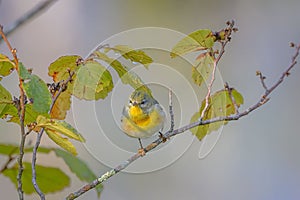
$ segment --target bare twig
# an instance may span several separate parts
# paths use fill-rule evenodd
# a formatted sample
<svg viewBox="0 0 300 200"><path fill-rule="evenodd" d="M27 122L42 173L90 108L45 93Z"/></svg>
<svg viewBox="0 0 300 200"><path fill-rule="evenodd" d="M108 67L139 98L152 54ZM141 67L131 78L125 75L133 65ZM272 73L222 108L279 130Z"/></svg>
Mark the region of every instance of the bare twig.
<svg viewBox="0 0 300 200"><path fill-rule="evenodd" d="M7 26L6 30L4 32L6 36L10 35L13 32L19 28L19 27L40 14L44 11L51 6L51 4L55 3L56 0L45 0L45 1L38 3L36 6L26 13L21 17L11 24ZM0 38L0 44L2 40Z"/></svg>
<svg viewBox="0 0 300 200"><path fill-rule="evenodd" d="M18 149L17 147L15 148L8 154L8 158L4 165L2 166L0 170L0 174L2 173L7 169L8 169L9 164L16 159L16 158L15 154L13 157L13 155Z"/></svg>
<svg viewBox="0 0 300 200"><path fill-rule="evenodd" d="M233 104L235 109L235 113L237 113L238 115L239 111L239 107L236 102L235 99L232 94L232 89L234 88L230 88L227 82L225 84L225 90L227 90L229 94L229 96L231 100L231 101Z"/></svg>
<svg viewBox="0 0 300 200"><path fill-rule="evenodd" d="M0 170L0 174L3 173L7 168L8 170L8 165L14 160L15 160L16 157L14 157L10 155L9 156L7 160Z"/></svg>
<svg viewBox="0 0 300 200"><path fill-rule="evenodd" d="M43 127L37 135L36 143L35 144L33 149L32 164L32 182L34 187L36 191L40 197L40 199L44 200L45 198L45 196L39 187L36 180L36 165L37 153L43 134L44 130ZM68 83L72 81L72 76L73 78L74 72L69 72L69 78L61 83L61 86L60 86L58 91L56 92L54 97L52 99L51 106L50 104L49 114L50 114L56 101L61 93L66 89Z"/></svg>
<svg viewBox="0 0 300 200"><path fill-rule="evenodd" d="M23 199L22 178L23 170L23 164L24 148L26 137L24 121L25 117L25 95L23 87L23 81L19 74L19 63L17 55L17 51L14 47L13 49L5 34L3 31L3 28L0 24L0 34L2 37L7 46L11 53L14 59L14 66L17 72L18 72L19 80L19 84L20 98L17 105L19 118L20 122L21 138L19 151L20 151L18 159L19 167L18 176L17 174L18 189L19 199Z"/></svg>
<svg viewBox="0 0 300 200"><path fill-rule="evenodd" d="M263 74L259 71L256 71L256 75L259 76L261 83L264 89L267 91L268 89L265 82L266 77L262 75Z"/></svg>
<svg viewBox="0 0 300 200"><path fill-rule="evenodd" d="M201 113L200 119L198 120L202 121L209 106L209 101L213 84L215 80L215 74L217 67L218 64L221 58L225 52L225 47L231 39L231 34L234 27L234 21L231 22L227 22L228 26L228 28L224 30L226 30L226 36L224 41L220 41L221 45L221 49L218 55L214 60L213 64L213 68L210 82L208 86L208 89L207 94L205 98L205 104L204 108Z"/></svg>
<svg viewBox="0 0 300 200"><path fill-rule="evenodd" d="M209 124L222 121L230 121L237 120L262 106L269 100L268 96L281 84L285 77L289 75L291 70L297 63L296 59L298 58L300 49L300 43L296 48L296 52L292 58L292 62L279 78L277 82L275 82L271 88L265 91L265 92L259 100L259 101L244 111L242 112L238 112L234 114L229 116L217 117L212 119L204 120L197 121L172 131L168 131L163 135L165 138L169 138L186 131L192 128L202 125ZM136 160L141 156L138 152L131 157L119 165L115 168L107 172L92 182L84 186L77 191L70 194L66 197L67 200L71 200L76 198L80 196L91 189L95 188L98 184L102 183L119 172L124 169L130 164ZM163 143L163 138L161 137L154 141L145 148L145 152L149 152L155 148L160 144Z"/></svg>
<svg viewBox="0 0 300 200"><path fill-rule="evenodd" d="M175 122L174 121L173 105L172 97L173 95L172 96L172 91L173 90L169 89L169 106L170 122L170 127L169 131L173 131L174 129Z"/></svg>

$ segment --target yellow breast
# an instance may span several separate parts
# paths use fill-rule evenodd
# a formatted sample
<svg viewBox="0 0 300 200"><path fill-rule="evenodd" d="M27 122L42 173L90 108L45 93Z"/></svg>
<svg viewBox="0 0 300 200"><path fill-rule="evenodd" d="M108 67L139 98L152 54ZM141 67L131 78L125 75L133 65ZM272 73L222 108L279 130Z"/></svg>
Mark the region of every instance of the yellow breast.
<svg viewBox="0 0 300 200"><path fill-rule="evenodd" d="M145 114L141 108L137 106L132 106L129 110L129 115L131 119L136 125L140 127L144 127L148 125L149 125L149 124L151 120L149 115Z"/></svg>

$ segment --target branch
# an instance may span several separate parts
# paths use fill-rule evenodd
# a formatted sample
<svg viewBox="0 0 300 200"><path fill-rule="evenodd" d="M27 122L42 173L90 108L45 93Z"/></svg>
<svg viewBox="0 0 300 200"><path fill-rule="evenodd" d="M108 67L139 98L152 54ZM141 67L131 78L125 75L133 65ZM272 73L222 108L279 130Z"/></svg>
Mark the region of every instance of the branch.
<svg viewBox="0 0 300 200"><path fill-rule="evenodd" d="M35 144L33 149L32 166L32 182L34 187L36 191L40 197L40 199L44 200L45 198L45 196L39 187L36 180L36 162L38 149L43 135L44 130L43 127L37 135L36 143ZM67 88L68 83L72 81L72 78L75 73L73 72L68 71L69 73L69 77L67 80L63 81L57 92L52 99L52 100L49 111L48 113L50 114L56 101L61 93Z"/></svg>
<svg viewBox="0 0 300 200"><path fill-rule="evenodd" d="M8 158L4 165L2 166L0 170L0 174L3 173L7 168L8 170L8 165L17 158L15 157L17 156L13 156L13 155L17 150L19 148L15 148L8 154Z"/></svg>
<svg viewBox="0 0 300 200"><path fill-rule="evenodd" d="M169 89L169 106L170 122L170 127L169 131L173 131L174 129L174 123L175 125L174 118L173 106L172 95L172 91L173 90Z"/></svg>
<svg viewBox="0 0 300 200"><path fill-rule="evenodd" d="M6 30L4 32L6 36L10 36L9 35L20 27L27 22L40 14L45 10L51 6L51 4L55 3L56 0L46 0L43 2L38 3L34 8L33 8L18 19L14 22L12 24L8 25ZM0 44L2 40L0 38Z"/></svg>
<svg viewBox="0 0 300 200"><path fill-rule="evenodd" d="M200 120L172 131L170 130L166 132L163 136L165 138L169 138L186 131L192 128L202 125L209 124L222 121L231 121L240 119L242 117L247 115L253 111L257 109L266 103L269 99L269 95L283 82L284 78L290 74L290 70L296 65L297 61L296 61L299 55L300 48L300 44L294 49L296 49L295 53L290 64L280 77L277 82L276 82L268 89L267 87L262 97L258 100L259 101L244 111L242 112L236 112L234 115L218 117L206 120ZM91 183L87 184L75 192L69 194L66 198L68 200L72 200L80 196L91 189L95 188L98 184L102 183L119 172L124 169L133 162L138 159L141 155L140 153L136 153L125 161L119 165L104 174L93 181ZM145 148L145 152L149 152L155 148L160 144L164 142L164 139L160 137L154 141Z"/></svg>
<svg viewBox="0 0 300 200"><path fill-rule="evenodd" d="M207 110L209 106L209 101L213 84L215 80L215 74L217 67L218 64L222 56L224 55L225 51L225 47L229 42L231 39L231 35L234 28L234 21L228 21L227 23L228 27L224 30L225 34L225 38L224 41L220 40L221 45L221 49L218 55L215 59L213 64L213 68L210 82L208 86L208 90L207 94L205 98L205 105L204 109L203 109L199 120L202 121Z"/></svg>
<svg viewBox="0 0 300 200"><path fill-rule="evenodd" d="M16 66L14 66L18 74L19 84L20 97L18 101L16 106L17 106L20 123L21 137L20 145L19 149L20 151L18 159L19 167L18 176L17 174L18 189L19 199L23 199L22 178L23 170L23 164L24 148L26 137L24 121L25 117L25 95L23 87L23 81L20 76L19 69L19 63L17 55L17 51L14 47L13 49L5 34L3 31L3 26L0 25L0 34L2 37L7 46L11 53L14 59L13 61L15 65Z"/></svg>

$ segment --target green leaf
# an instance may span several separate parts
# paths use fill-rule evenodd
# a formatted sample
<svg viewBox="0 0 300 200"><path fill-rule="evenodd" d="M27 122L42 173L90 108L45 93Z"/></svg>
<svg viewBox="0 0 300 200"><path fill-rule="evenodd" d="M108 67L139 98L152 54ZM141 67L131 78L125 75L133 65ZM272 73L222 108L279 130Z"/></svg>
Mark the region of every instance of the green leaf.
<svg viewBox="0 0 300 200"><path fill-rule="evenodd" d="M92 171L83 161L76 157L64 151L59 149L56 149L54 150L57 156L63 158L63 159L68 166L69 168L80 180L88 182L91 182L97 178L95 174ZM99 187L96 187L97 193L99 198L101 191L102 193L103 188L102 184L100 184Z"/></svg>
<svg viewBox="0 0 300 200"><path fill-rule="evenodd" d="M14 62L12 61L6 56L2 54L0 54L0 76L7 76L14 70L15 66Z"/></svg>
<svg viewBox="0 0 300 200"><path fill-rule="evenodd" d="M33 105L32 109L37 112L42 113L48 113L51 103L51 95L45 82L36 75L33 75L29 73L23 65L20 65L20 75L23 80L23 87L26 93L27 97L33 100Z"/></svg>
<svg viewBox="0 0 300 200"><path fill-rule="evenodd" d="M214 43L216 39L211 30L205 29L201 30L198 30L194 32L193 32L186 37L181 40L175 45L171 51L170 56L173 58L177 56L183 55L193 51L204 50L213 47Z"/></svg>
<svg viewBox="0 0 300 200"><path fill-rule="evenodd" d="M11 104L7 104L0 114L0 117L8 121L9 122L20 124L20 120L18 115L18 111L16 107L15 106ZM41 114L32 109L32 105L30 104L26 104L25 107L25 115L24 124L27 125L36 121L37 117ZM43 114L43 116L48 117L48 114Z"/></svg>
<svg viewBox="0 0 300 200"><path fill-rule="evenodd" d="M19 153L19 146L10 144L0 144L0 154L8 155L12 155L18 153Z"/></svg>
<svg viewBox="0 0 300 200"><path fill-rule="evenodd" d="M20 78L24 80L32 78L31 77L31 73L27 70L23 64L24 63L19 62L19 76L22 77Z"/></svg>
<svg viewBox="0 0 300 200"><path fill-rule="evenodd" d="M70 179L64 172L57 168L51 167L47 167L39 165L36 165L36 171L37 183L42 191L46 194L60 191L70 185ZM25 162L23 163L24 169L22 179L24 193L29 194L31 194L35 192L35 190L32 184L32 182L31 163ZM16 178L18 173L18 165L16 165L11 168L7 169L3 171L3 175L4 175L10 179L14 184L16 188L18 187L17 180Z"/></svg>
<svg viewBox="0 0 300 200"><path fill-rule="evenodd" d="M232 114L236 113L236 110L233 102L232 101L228 90L221 90L212 95L209 100L209 105L204 115L203 120L207 120L212 119L218 117L228 116ZM199 140L201 140L208 134L219 129L222 125L225 125L229 122L225 121L219 121L221 122L210 123L212 124L201 125L197 127L195 127L189 130L194 134L195 135L196 135ZM242 95L234 89L231 89L231 94L235 101L237 106L239 107L243 102L244 101ZM192 116L191 121L192 123L198 121L204 108L206 103L205 99L204 99L201 106L200 111L196 113Z"/></svg>
<svg viewBox="0 0 300 200"><path fill-rule="evenodd" d="M50 139L56 143L58 145L67 151L74 155L77 155L77 152L75 146L67 139L69 138L62 137L61 134L56 131L49 129L45 129L45 131Z"/></svg>
<svg viewBox="0 0 300 200"><path fill-rule="evenodd" d="M0 84L0 118L6 118L6 114L8 110L12 107L14 107L12 103L12 97L10 93Z"/></svg>
<svg viewBox="0 0 300 200"><path fill-rule="evenodd" d="M9 122L13 122L19 124L20 124L20 120L18 115L18 111L16 107L12 103L12 97L10 93L0 84L0 118L7 120ZM24 121L25 125L27 125L31 123L36 121L37 116L41 114L35 109L33 109L34 105L38 107L37 103L35 104L26 104L25 107L25 117ZM25 77L29 77L31 76L30 74L26 75L26 72L23 72L23 76L25 73ZM46 116L49 114L45 113L42 115ZM40 104L41 106L46 104ZM19 68L24 70L24 68Z"/></svg>
<svg viewBox="0 0 300 200"><path fill-rule="evenodd" d="M0 118L1 118L9 122L14 122L19 124L20 123L18 115L18 111L16 107L12 104L0 104ZM26 119L26 116L25 117Z"/></svg>
<svg viewBox="0 0 300 200"><path fill-rule="evenodd" d="M7 120L9 120L14 117L16 117L17 121L19 122L18 112L17 108L13 105L12 101L12 97L10 93L0 84L0 118Z"/></svg>
<svg viewBox="0 0 300 200"><path fill-rule="evenodd" d="M38 153L42 153L47 154L51 152L52 150L53 152L53 148L50 148L39 146L38 151ZM30 153L33 152L33 147L27 147L25 148L24 149L25 154L26 153Z"/></svg>
<svg viewBox="0 0 300 200"><path fill-rule="evenodd" d="M12 103L12 97L9 91L7 91L0 83L0 107L1 105L1 104L6 103ZM1 106L0 108L0 113L1 111Z"/></svg>
<svg viewBox="0 0 300 200"><path fill-rule="evenodd" d="M118 53L123 57L126 59L131 61L132 62L140 63L144 65L147 69L150 63L151 64L153 61L154 60L143 51L141 50L135 50L130 47L126 45L117 45L111 48L109 47L106 47L106 51L108 50L112 50L116 53Z"/></svg>
<svg viewBox="0 0 300 200"><path fill-rule="evenodd" d="M57 132L62 134L70 138L83 142L85 141L84 139L78 131L69 124L67 122L54 119L50 119L41 115L39 116L38 116L36 121L37 123L36 127L46 128L45 129L46 131L49 130Z"/></svg>
<svg viewBox="0 0 300 200"><path fill-rule="evenodd" d="M27 125L31 123L36 122L37 118L40 114L40 113L33 109L34 105L28 104L26 105L25 106L25 117L24 121L25 125ZM48 116L50 116L46 113L41 114L46 117Z"/></svg>
<svg viewBox="0 0 300 200"><path fill-rule="evenodd" d="M137 74L136 74L132 71L128 71L127 67L123 65L117 60L109 57L105 54L101 52L97 51L95 51L94 54L98 60L99 59L102 60L108 64L117 72L119 77L121 78L122 83L127 84L128 84L135 89L141 88L142 87L150 94L151 94L151 90L146 86Z"/></svg>
<svg viewBox="0 0 300 200"><path fill-rule="evenodd" d="M0 142L0 154L9 155L18 154L19 152L19 146L14 144L1 144ZM38 153L48 153L53 150L52 148L48 148L42 147L40 146L38 149ZM29 153L33 151L33 147L27 147L29 148L24 148L24 152L27 153Z"/></svg>
<svg viewBox="0 0 300 200"><path fill-rule="evenodd" d="M78 70L76 78L74 80L74 87L72 93L75 96L80 99L91 100L93 100L104 99L112 89L113 88L113 84L111 75L107 69L103 66L97 62L95 61L87 61L85 64L81 65L79 70Z"/></svg>
<svg viewBox="0 0 300 200"><path fill-rule="evenodd" d="M23 83L24 89L26 92L27 97L33 100L33 105L32 109L37 112L42 113L48 113L52 101L51 99L51 95L45 82L35 75L32 75L30 80L27 81L29 82L25 82Z"/></svg>
<svg viewBox="0 0 300 200"><path fill-rule="evenodd" d="M73 56L62 56L52 63L50 65L48 68L48 75L52 77L54 82L58 82L62 80L65 80L69 78L69 71L76 71L78 68L77 60L83 59L81 57L76 55L71 55Z"/></svg>
<svg viewBox="0 0 300 200"><path fill-rule="evenodd" d="M214 58L207 53L203 53L205 54L202 54L197 58L195 66L192 67L192 78L197 85L200 86L201 86L203 82L208 82L213 70L214 64Z"/></svg>

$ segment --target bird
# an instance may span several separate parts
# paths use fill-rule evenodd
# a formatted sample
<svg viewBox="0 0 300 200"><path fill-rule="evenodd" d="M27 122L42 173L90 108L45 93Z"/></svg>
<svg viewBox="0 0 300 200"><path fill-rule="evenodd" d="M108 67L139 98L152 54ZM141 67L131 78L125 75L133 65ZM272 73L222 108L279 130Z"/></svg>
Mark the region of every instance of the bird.
<svg viewBox="0 0 300 200"><path fill-rule="evenodd" d="M159 131L160 137L164 137L161 132L163 130L164 124L166 120L166 116L164 111L162 107L156 99L155 100L149 91L143 88L139 88L132 92L129 98L128 104L124 106L121 118L121 128L123 132L129 136L134 138L138 138L139 143L141 148L140 147L139 151L142 156L146 154L145 153L141 140L142 138L146 138L150 137Z"/></svg>

